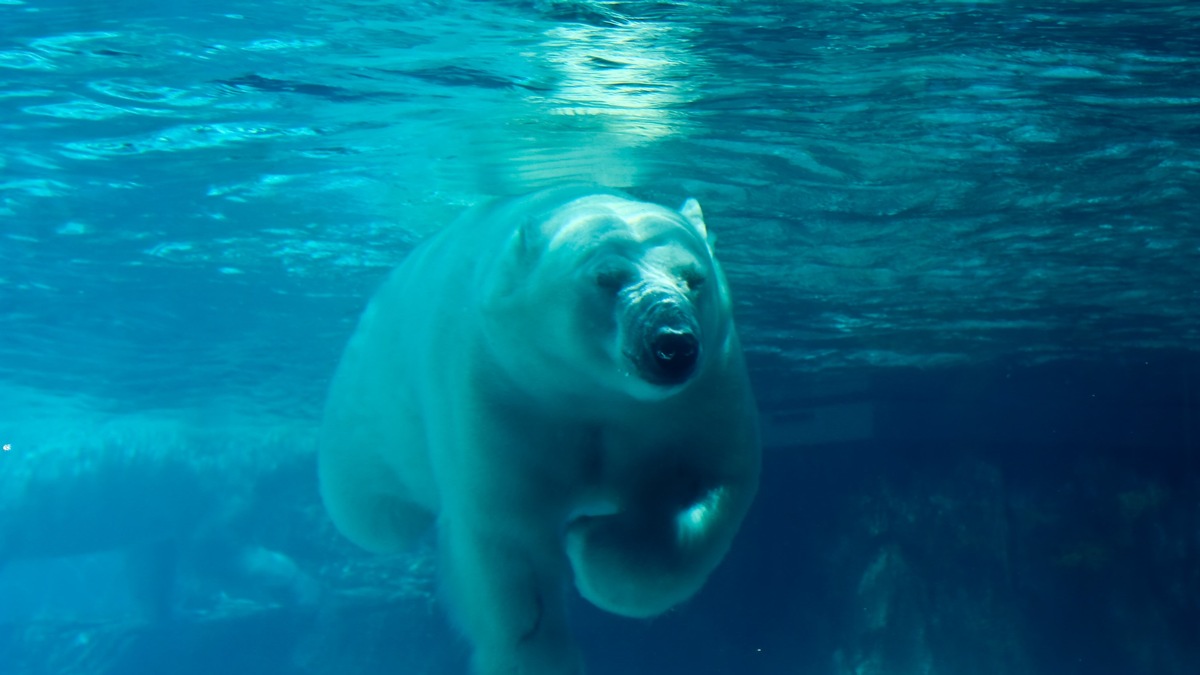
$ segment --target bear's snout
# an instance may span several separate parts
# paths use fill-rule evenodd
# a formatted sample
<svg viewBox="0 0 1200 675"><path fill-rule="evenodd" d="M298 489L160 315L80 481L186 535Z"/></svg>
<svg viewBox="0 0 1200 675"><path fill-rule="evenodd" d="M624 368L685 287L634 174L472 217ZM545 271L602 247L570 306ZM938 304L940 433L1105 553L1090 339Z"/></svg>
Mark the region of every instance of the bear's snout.
<svg viewBox="0 0 1200 675"><path fill-rule="evenodd" d="M692 330L663 327L652 337L649 347L654 364L664 383L677 384L686 380L691 374L698 360L699 352L699 341Z"/></svg>
<svg viewBox="0 0 1200 675"><path fill-rule="evenodd" d="M679 294L662 290L641 293L639 300L631 304L625 314L623 330L626 348L622 350L633 363L640 377L651 384L670 387L685 383L696 371L702 355L702 341L691 303Z"/></svg>

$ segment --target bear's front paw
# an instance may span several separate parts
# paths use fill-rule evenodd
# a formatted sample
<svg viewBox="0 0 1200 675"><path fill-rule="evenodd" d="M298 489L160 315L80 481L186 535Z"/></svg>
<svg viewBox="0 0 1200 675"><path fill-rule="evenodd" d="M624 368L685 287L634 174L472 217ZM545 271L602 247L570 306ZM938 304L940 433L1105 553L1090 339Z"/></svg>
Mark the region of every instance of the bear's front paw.
<svg viewBox="0 0 1200 675"><path fill-rule="evenodd" d="M676 516L676 525L677 543L684 548L700 543L711 530L717 518L718 514L722 512L723 504L727 497L727 489L722 486L707 491L702 497Z"/></svg>

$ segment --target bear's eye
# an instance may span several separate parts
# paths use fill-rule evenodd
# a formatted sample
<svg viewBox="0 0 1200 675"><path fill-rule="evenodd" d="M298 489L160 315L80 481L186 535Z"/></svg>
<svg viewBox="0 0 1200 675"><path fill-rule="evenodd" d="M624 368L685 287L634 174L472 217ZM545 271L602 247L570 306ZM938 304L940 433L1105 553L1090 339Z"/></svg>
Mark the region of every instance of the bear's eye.
<svg viewBox="0 0 1200 675"><path fill-rule="evenodd" d="M700 269L696 268L687 268L680 273L680 277L689 290L693 291L699 289L706 281L706 277Z"/></svg>
<svg viewBox="0 0 1200 675"><path fill-rule="evenodd" d="M626 266L615 264L606 264L599 267L595 272L594 281L600 288L610 292L617 293L631 282L633 275L633 270Z"/></svg>

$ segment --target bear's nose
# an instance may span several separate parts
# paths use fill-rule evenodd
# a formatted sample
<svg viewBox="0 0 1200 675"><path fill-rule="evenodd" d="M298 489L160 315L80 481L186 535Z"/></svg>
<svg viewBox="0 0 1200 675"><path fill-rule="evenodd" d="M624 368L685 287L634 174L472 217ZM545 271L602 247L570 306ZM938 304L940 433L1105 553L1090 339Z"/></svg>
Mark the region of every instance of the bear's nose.
<svg viewBox="0 0 1200 675"><path fill-rule="evenodd" d="M689 376L695 367L698 358L699 342L694 333L689 330L682 330L671 328L662 328L657 332L650 344L655 364L663 377L673 383L681 382Z"/></svg>

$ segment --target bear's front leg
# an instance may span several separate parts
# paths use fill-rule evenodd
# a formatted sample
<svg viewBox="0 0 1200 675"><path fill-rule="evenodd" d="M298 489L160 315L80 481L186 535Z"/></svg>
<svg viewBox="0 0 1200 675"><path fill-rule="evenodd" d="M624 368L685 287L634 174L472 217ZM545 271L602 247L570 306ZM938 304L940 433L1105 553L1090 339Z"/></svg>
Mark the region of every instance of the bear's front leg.
<svg viewBox="0 0 1200 675"><path fill-rule="evenodd" d="M625 505L616 514L579 517L567 525L566 546L578 590L591 603L605 610L624 616L639 618L654 616L689 598L700 588L726 552L754 494L753 485L731 483L702 490L695 498L680 502L672 499L669 487L660 487L655 498L637 500Z"/></svg>
<svg viewBox="0 0 1200 675"><path fill-rule="evenodd" d="M511 541L501 533L485 532L466 523L442 521L439 526L440 579L453 616L473 645L473 674L478 675L583 675L582 660L567 627L563 565L554 553L530 548L528 542Z"/></svg>

